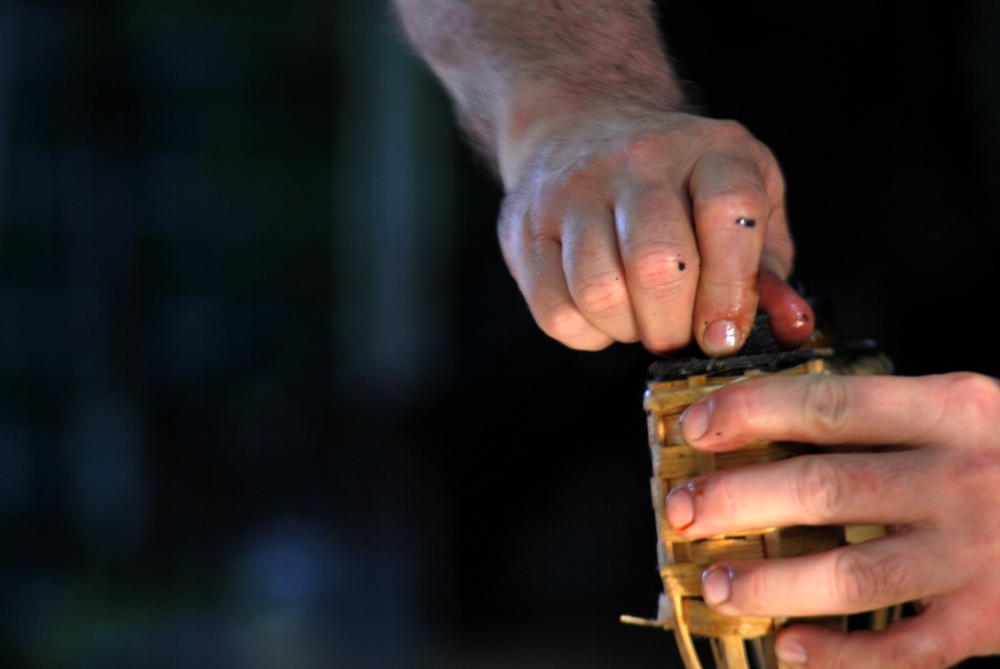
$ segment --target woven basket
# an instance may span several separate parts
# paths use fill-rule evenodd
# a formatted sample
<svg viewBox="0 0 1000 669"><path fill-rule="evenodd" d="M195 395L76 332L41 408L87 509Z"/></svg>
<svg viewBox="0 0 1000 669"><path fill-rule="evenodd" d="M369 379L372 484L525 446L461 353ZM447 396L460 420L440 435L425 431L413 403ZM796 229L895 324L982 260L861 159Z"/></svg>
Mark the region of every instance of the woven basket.
<svg viewBox="0 0 1000 669"><path fill-rule="evenodd" d="M882 526L845 527L837 526L776 528L718 536L690 542L673 531L665 517L665 498L670 490L688 479L722 469L781 460L817 450L806 445L760 441L730 453L702 453L685 445L679 431L679 416L691 403L720 388L755 376L814 374L883 374L892 372L889 360L871 348L859 355L839 356L832 348L815 348L783 362L810 359L782 368L781 354L762 360L746 358L750 363L768 363L742 369L734 365L718 373L698 374L679 380L664 380L652 372L645 400L653 465L652 496L658 535L658 560L664 588L656 621L623 616L623 622L673 630L686 669L703 669L692 637L708 637L718 669L782 668L774 653L774 635L783 627L794 622L809 622L847 630L848 616L801 619L742 617L729 617L716 613L701 598L701 574L710 564L722 560L794 557L825 551L850 543L856 543L884 535ZM899 606L852 620L852 629L860 626L881 631L901 614Z"/></svg>

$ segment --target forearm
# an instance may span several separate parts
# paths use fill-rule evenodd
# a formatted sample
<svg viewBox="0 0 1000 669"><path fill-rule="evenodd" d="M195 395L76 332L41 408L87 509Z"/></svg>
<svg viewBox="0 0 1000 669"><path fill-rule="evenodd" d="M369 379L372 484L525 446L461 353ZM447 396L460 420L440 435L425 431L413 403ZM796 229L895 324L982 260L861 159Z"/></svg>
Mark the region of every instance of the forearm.
<svg viewBox="0 0 1000 669"><path fill-rule="evenodd" d="M456 103L461 120L487 154L497 161L503 173L512 171L505 164L519 161L508 155L525 136L542 125L559 123L581 111L610 106L648 110L672 110L682 105L682 95L664 51L649 0L394 0L409 38L449 90Z"/></svg>

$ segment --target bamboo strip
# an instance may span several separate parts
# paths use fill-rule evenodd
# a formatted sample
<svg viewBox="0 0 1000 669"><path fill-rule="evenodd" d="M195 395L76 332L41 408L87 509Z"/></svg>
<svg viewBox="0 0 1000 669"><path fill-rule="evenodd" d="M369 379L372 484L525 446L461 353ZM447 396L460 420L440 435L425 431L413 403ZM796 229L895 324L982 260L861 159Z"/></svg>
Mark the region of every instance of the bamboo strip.
<svg viewBox="0 0 1000 669"><path fill-rule="evenodd" d="M859 527L853 528L829 527L764 528L692 541L681 536L666 522L664 502L670 490L690 479L720 469L760 465L816 451L809 445L760 441L728 453L704 453L687 447L680 433L680 414L693 402L725 386L761 375L757 370L745 370L745 376L697 376L684 380L650 384L644 399L654 473L650 488L658 532L657 553L665 590L656 622L625 616L624 622L673 629L686 669L703 669L693 644L692 635L709 637L719 669L749 669L751 653L761 669L783 669L774 653L774 633L790 622L806 622L846 630L847 616L836 616L795 620L721 616L701 600L701 574L708 565L723 560L792 558L832 549L847 543L873 539L880 535L882 528ZM888 372L890 368L886 358L854 361L846 365L840 360L817 359L780 372L779 375ZM899 608L872 613L872 628L881 629L899 616ZM816 355L831 356L833 351L819 350Z"/></svg>
<svg viewBox="0 0 1000 669"><path fill-rule="evenodd" d="M666 565L660 572L665 585L673 593L683 597L701 597L701 579L704 569L703 565L684 563Z"/></svg>
<svg viewBox="0 0 1000 669"><path fill-rule="evenodd" d="M675 555L678 562L688 562L706 566L715 562L726 559L741 560L764 559L764 548L759 538L750 538L748 539L713 539L675 545Z"/></svg>
<svg viewBox="0 0 1000 669"><path fill-rule="evenodd" d="M774 636L766 636L748 640L748 643L755 657L757 666L762 669L766 669L778 666L778 662L774 648Z"/></svg>
<svg viewBox="0 0 1000 669"><path fill-rule="evenodd" d="M724 655L729 669L750 669L745 646L743 639L738 637L727 637L721 637L722 654Z"/></svg>
<svg viewBox="0 0 1000 669"><path fill-rule="evenodd" d="M749 663L743 640L737 637L722 637L711 639L711 647L716 664L717 669L749 669Z"/></svg>
<svg viewBox="0 0 1000 669"><path fill-rule="evenodd" d="M691 625L686 622L688 617L684 604L684 600L678 595L672 594L669 600L678 619L674 629L679 651L687 669L702 669L693 641Z"/></svg>
<svg viewBox="0 0 1000 669"><path fill-rule="evenodd" d="M745 616L735 617L725 616L714 611L709 606L699 599L683 599L683 617L691 634L710 637L727 636L733 636L743 638L751 638L763 636L774 632L774 619Z"/></svg>
<svg viewBox="0 0 1000 669"><path fill-rule="evenodd" d="M842 528L825 526L815 527L803 527L786 528L781 531L782 553L783 557L797 557L834 549L842 545Z"/></svg>
<svg viewBox="0 0 1000 669"><path fill-rule="evenodd" d="M669 446L653 450L653 466L656 477L663 479L687 479L713 470L712 454L698 451L686 446Z"/></svg>
<svg viewBox="0 0 1000 669"><path fill-rule="evenodd" d="M851 544L857 544L872 540L886 536L886 531L884 526L878 525L863 525L861 526L846 526L845 531L846 541Z"/></svg>

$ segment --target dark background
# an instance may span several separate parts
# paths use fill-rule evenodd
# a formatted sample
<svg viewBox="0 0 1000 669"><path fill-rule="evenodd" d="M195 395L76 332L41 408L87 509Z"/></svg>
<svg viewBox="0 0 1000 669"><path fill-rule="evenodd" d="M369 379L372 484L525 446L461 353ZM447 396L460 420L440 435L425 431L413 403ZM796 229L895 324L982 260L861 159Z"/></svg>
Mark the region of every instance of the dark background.
<svg viewBox="0 0 1000 669"><path fill-rule="evenodd" d="M0 667L663 667L678 662L670 635L618 625L618 614L653 615L658 591L641 396L648 355L634 345L589 355L567 351L538 332L500 258L493 230L500 192L462 144L440 90L404 48L383 4L371 0L7 2L0 11ZM879 339L905 375L966 369L998 374L996 304L1000 154L1000 6L985 0L936 3L667 2L661 15L671 49L706 114L738 119L774 150L786 173L800 278L836 303L844 332Z"/></svg>

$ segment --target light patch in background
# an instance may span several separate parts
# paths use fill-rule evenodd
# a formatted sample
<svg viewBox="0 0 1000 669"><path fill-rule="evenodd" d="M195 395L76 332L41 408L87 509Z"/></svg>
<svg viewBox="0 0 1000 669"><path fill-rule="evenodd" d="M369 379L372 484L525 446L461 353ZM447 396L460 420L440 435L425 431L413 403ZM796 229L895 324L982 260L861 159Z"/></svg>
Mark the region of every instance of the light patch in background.
<svg viewBox="0 0 1000 669"><path fill-rule="evenodd" d="M8 181L7 176L9 163L11 114L14 82L17 74L19 39L19 29L21 21L21 7L17 2L0 8L0 222L7 222Z"/></svg>
<svg viewBox="0 0 1000 669"><path fill-rule="evenodd" d="M145 529L148 504L144 472L144 452L141 428L136 417L124 402L99 390L81 394L77 422L66 438L66 453L70 476L70 512L80 521L85 532L89 535L91 548L100 555L125 560L139 542Z"/></svg>
<svg viewBox="0 0 1000 669"><path fill-rule="evenodd" d="M11 426L0 426L0 513L15 513L28 511L32 505L34 494L32 478L33 474L31 463L31 431L27 428Z"/></svg>
<svg viewBox="0 0 1000 669"><path fill-rule="evenodd" d="M344 541L323 523L287 518L260 525L251 532L236 557L233 572L233 592L238 610L244 611L238 639L241 665L249 669L298 668L341 666L378 669L407 666L414 653L415 630L406 585L405 556L365 548Z"/></svg>
<svg viewBox="0 0 1000 669"><path fill-rule="evenodd" d="M427 71L405 47L401 38L383 20L387 7L364 0L345 1L336 24L343 29L337 40L344 45L342 70L344 107L338 117L334 146L333 215L334 221L335 295L342 306L335 328L340 367L338 384L354 393L359 389L412 399L432 391L450 371L452 326L447 275L453 236L452 186L451 179L452 141L446 99Z"/></svg>
<svg viewBox="0 0 1000 669"><path fill-rule="evenodd" d="M109 334L111 301L107 295L99 291L77 290L57 290L33 287L8 286L0 288L0 368L10 371L40 373L51 373L72 370L76 377L86 379L102 379L107 375L109 360Z"/></svg>

